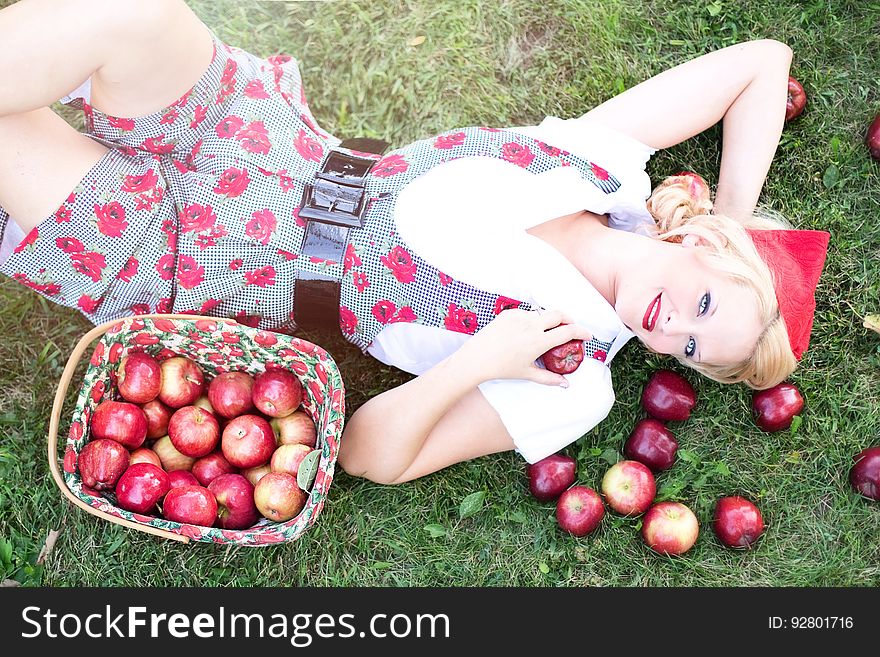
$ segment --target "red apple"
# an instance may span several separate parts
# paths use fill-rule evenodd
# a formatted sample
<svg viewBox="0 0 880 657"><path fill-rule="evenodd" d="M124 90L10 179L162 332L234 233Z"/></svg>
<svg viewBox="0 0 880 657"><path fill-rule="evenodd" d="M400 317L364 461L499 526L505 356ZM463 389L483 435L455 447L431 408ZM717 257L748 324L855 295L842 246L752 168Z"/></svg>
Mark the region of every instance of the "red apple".
<svg viewBox="0 0 880 657"><path fill-rule="evenodd" d="M764 432L773 432L788 429L791 425L794 416L800 414L804 406L804 400L798 389L790 383L784 382L768 389L754 392L752 399L752 408L756 423Z"/></svg>
<svg viewBox="0 0 880 657"><path fill-rule="evenodd" d="M642 531L643 539L650 548L656 552L667 555L678 555L682 554L691 548L697 540L699 532L699 524L695 515L686 505L676 502L661 502L651 507L647 512L642 520Z"/></svg>
<svg viewBox="0 0 880 657"><path fill-rule="evenodd" d="M117 388L121 396L127 401L139 404L143 404L153 400L158 396L161 386L161 369L157 360L147 353L141 352L131 352L121 360L117 370Z"/></svg>
<svg viewBox="0 0 880 657"><path fill-rule="evenodd" d="M79 455L77 463L83 485L96 490L108 490L114 488L119 478L129 466L129 452L119 442L105 438L93 440L85 445Z"/></svg>
<svg viewBox="0 0 880 657"><path fill-rule="evenodd" d="M205 456L216 448L220 435L218 422L212 413L196 406L185 406L175 411L171 417L168 428L169 436L176 449L183 454L195 458Z"/></svg>
<svg viewBox="0 0 880 657"><path fill-rule="evenodd" d="M168 491L162 505L162 516L171 521L209 527L213 526L217 518L218 505L213 493L203 486L179 486Z"/></svg>
<svg viewBox="0 0 880 657"><path fill-rule="evenodd" d="M151 463L156 466L161 468L162 464L160 459L156 453L151 449L145 447L141 447L130 453L129 460L129 465L140 462Z"/></svg>
<svg viewBox="0 0 880 657"><path fill-rule="evenodd" d="M161 386L159 394L159 399L168 406L175 409L191 405L201 396L204 386L204 374L198 364L184 356L174 356L161 362Z"/></svg>
<svg viewBox="0 0 880 657"><path fill-rule="evenodd" d="M317 428L310 415L302 409L284 417L272 418L270 422L278 445L291 444L303 444L315 448L317 441Z"/></svg>
<svg viewBox="0 0 880 657"><path fill-rule="evenodd" d="M302 386L298 378L290 372L282 369L270 369L255 375L252 392L252 399L254 404L259 411L270 417L281 417L292 414L300 405L303 397Z"/></svg>
<svg viewBox="0 0 880 657"><path fill-rule="evenodd" d="M601 488L608 504L617 512L624 515L638 515L645 512L653 501L656 493L656 486L654 477L649 468L640 462L631 460L625 460L617 463L610 468L603 477Z"/></svg>
<svg viewBox="0 0 880 657"><path fill-rule="evenodd" d="M867 130L865 142L872 157L876 160L880 160L880 115L877 115Z"/></svg>
<svg viewBox="0 0 880 657"><path fill-rule="evenodd" d="M729 496L718 499L713 518L713 528L720 541L726 546L734 548L747 548L763 534L764 524L759 508L751 502L741 496Z"/></svg>
<svg viewBox="0 0 880 657"><path fill-rule="evenodd" d="M155 440L167 434L167 427L172 411L157 399L145 403L141 407L147 421L147 440Z"/></svg>
<svg viewBox="0 0 880 657"><path fill-rule="evenodd" d="M624 445L624 452L628 459L638 461L648 466L652 471L656 472L668 469L673 465L678 448L678 444L672 432L660 421L653 418L647 418L638 422Z"/></svg>
<svg viewBox="0 0 880 657"><path fill-rule="evenodd" d="M267 420L257 415L248 414L236 417L229 421L222 434L221 447L223 454L229 463L238 468L249 468L261 465L268 462L277 446L274 434Z"/></svg>
<svg viewBox="0 0 880 657"><path fill-rule="evenodd" d="M217 516L217 526L226 529L244 529L253 526L257 521L260 515L254 501L254 487L246 478L239 474L224 474L213 480L208 487L215 497L218 505Z"/></svg>
<svg viewBox="0 0 880 657"><path fill-rule="evenodd" d="M880 501L880 445L865 449L854 457L854 464L849 473L849 479L853 488L860 494L875 501Z"/></svg>
<svg viewBox="0 0 880 657"><path fill-rule="evenodd" d="M202 486L208 487L212 480L222 475L236 473L237 471L225 458L219 450L207 455L196 460L192 467L191 472Z"/></svg>
<svg viewBox="0 0 880 657"><path fill-rule="evenodd" d="M305 506L307 499L307 493L298 486L296 477L286 473L269 473L261 478L255 487L254 496L254 501L258 510L264 517L274 521L286 521L296 516Z"/></svg>
<svg viewBox="0 0 880 657"><path fill-rule="evenodd" d="M670 370L658 370L652 376L643 391L641 401L643 408L654 418L665 421L682 421L688 419L696 403L696 395L694 389L684 377Z"/></svg>
<svg viewBox="0 0 880 657"><path fill-rule="evenodd" d="M584 340L574 339L562 344L554 347L543 354L540 358L545 368L552 372L560 374L568 374L574 372L580 365L584 359L585 355Z"/></svg>
<svg viewBox="0 0 880 657"><path fill-rule="evenodd" d="M527 472L530 493L539 501L545 502L557 499L560 495L574 483L576 476L577 468L576 461L572 457L560 454L553 454L527 467Z"/></svg>
<svg viewBox="0 0 880 657"><path fill-rule="evenodd" d="M245 469L240 472L251 484L255 486L261 478L272 471L269 464L263 464L263 465Z"/></svg>
<svg viewBox="0 0 880 657"><path fill-rule="evenodd" d="M127 449L135 449L141 446L146 438L147 426L146 417L140 407L130 402L120 402L109 400L105 400L96 407L90 422L90 430L93 438L105 438L117 441Z"/></svg>
<svg viewBox="0 0 880 657"><path fill-rule="evenodd" d="M605 512L604 506L600 497L594 490L585 486L573 486L562 493L557 501L556 514L559 527L575 536L584 536L596 529L604 516Z"/></svg>
<svg viewBox="0 0 880 657"><path fill-rule="evenodd" d="M166 435L155 442L152 446L153 451L158 455L162 463L162 467L166 472L170 472L180 470L189 471L196 460L179 452L173 444L169 436Z"/></svg>
<svg viewBox="0 0 880 657"><path fill-rule="evenodd" d="M298 473L300 464L307 454L311 452L312 448L302 444L292 444L288 445L282 445L275 449L271 457L270 465L272 472L285 472L296 477Z"/></svg>
<svg viewBox="0 0 880 657"><path fill-rule="evenodd" d="M175 470L168 473L171 488L174 488L184 486L199 486L200 484L198 480L190 471L184 470Z"/></svg>
<svg viewBox="0 0 880 657"><path fill-rule="evenodd" d="M221 373L213 379L208 388L208 396L211 403L216 412L223 417L229 419L248 412L253 408L252 391L254 384L254 378L246 372L238 371Z"/></svg>
<svg viewBox="0 0 880 657"><path fill-rule="evenodd" d="M149 463L136 463L128 468L118 480L115 491L118 505L122 508L133 512L145 514L153 510L155 506L170 489L170 483L167 472Z"/></svg>
<svg viewBox="0 0 880 657"><path fill-rule="evenodd" d="M803 112L807 100L805 91L802 85L793 77L789 76L787 88L787 98L785 118L786 122L795 118Z"/></svg>

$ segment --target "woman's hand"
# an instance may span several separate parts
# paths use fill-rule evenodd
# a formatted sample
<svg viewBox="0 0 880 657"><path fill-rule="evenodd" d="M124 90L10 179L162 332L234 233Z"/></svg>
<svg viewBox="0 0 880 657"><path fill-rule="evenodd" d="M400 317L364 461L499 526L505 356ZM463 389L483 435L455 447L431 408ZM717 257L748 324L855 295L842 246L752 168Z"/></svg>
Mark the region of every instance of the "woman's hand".
<svg viewBox="0 0 880 657"><path fill-rule="evenodd" d="M538 367L534 361L550 349L573 339L589 340L592 336L589 331L558 311L529 311L518 309L510 309L504 311L466 343L452 356L458 367L466 369L475 380L483 381L494 379L523 379L549 385L568 386L564 376Z"/></svg>

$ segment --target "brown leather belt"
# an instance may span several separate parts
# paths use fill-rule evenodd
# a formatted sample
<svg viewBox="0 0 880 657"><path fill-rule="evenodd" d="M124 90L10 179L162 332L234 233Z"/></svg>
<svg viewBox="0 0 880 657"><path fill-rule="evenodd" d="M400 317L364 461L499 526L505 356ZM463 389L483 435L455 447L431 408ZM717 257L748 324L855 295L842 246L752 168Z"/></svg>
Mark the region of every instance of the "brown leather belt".
<svg viewBox="0 0 880 657"><path fill-rule="evenodd" d="M359 157L332 148L311 184L306 185L299 217L307 222L299 256L314 257L335 262L343 262L349 229L363 227L363 215L366 207L365 188L366 176L377 160ZM294 321L299 328L308 330L339 327L340 280L333 276L315 272L299 270L294 292ZM362 152L382 154L389 144L381 140L362 138L343 140L338 147Z"/></svg>

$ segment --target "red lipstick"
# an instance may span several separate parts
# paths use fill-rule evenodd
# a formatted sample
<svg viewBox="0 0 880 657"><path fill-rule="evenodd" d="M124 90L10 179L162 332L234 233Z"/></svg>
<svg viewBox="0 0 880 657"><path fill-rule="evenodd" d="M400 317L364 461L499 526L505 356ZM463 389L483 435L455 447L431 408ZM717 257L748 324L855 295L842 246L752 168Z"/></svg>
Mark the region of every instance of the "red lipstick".
<svg viewBox="0 0 880 657"><path fill-rule="evenodd" d="M661 292L648 306L643 319L643 328L649 332L653 331L660 313L661 301Z"/></svg>

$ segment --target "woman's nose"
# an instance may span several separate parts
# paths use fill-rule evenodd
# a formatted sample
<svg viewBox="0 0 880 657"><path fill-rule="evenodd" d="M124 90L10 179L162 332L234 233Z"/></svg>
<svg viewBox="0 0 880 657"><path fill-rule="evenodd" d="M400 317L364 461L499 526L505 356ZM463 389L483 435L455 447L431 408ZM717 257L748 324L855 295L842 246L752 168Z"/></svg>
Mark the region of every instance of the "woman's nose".
<svg viewBox="0 0 880 657"><path fill-rule="evenodd" d="M660 325L662 333L666 336L676 336L681 334L690 332L690 328L675 309L670 309L662 319Z"/></svg>

